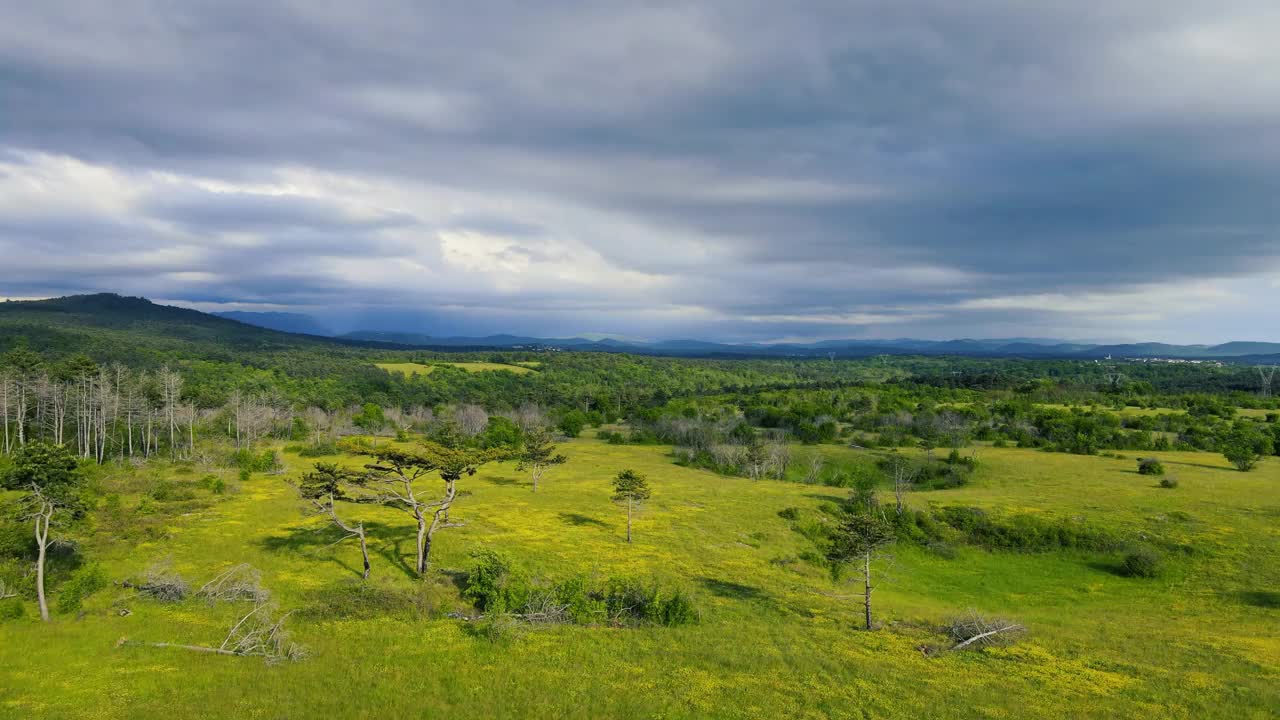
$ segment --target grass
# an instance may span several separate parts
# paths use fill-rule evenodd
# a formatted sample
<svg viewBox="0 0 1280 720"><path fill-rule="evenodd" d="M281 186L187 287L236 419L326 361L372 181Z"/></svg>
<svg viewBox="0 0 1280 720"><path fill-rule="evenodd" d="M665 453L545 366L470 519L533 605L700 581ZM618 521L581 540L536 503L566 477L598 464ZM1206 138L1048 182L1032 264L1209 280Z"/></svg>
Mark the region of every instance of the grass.
<svg viewBox="0 0 1280 720"><path fill-rule="evenodd" d="M429 375L437 366L449 366L458 368L468 372L505 371L517 374L526 374L535 372L540 363L528 363L510 364L486 362L440 362L431 364L405 363L378 363L377 367L392 372L403 374L407 376Z"/></svg>
<svg viewBox="0 0 1280 720"><path fill-rule="evenodd" d="M1125 406L1119 409L1113 409L1108 406L1098 405L1096 409L1125 416L1137 417L1142 416L1177 415L1184 415L1188 413L1185 409L1163 408L1147 408L1131 406ZM1276 413L1276 410L1256 408L1236 408L1237 416L1263 419L1270 413ZM1039 404L1040 407L1063 410L1070 410L1071 406L1060 404L1046 404ZM1089 406L1076 406L1085 409L1090 409Z"/></svg>
<svg viewBox="0 0 1280 720"><path fill-rule="evenodd" d="M1280 701L1280 459L1270 459L1252 473L1234 472L1219 455L1161 452L1166 468L1182 481L1177 490L1163 490L1126 460L982 447L975 482L965 488L913 494L911 504L965 504L997 511L1077 516L1119 530L1167 538L1196 547L1158 580L1137 580L1116 573L1120 555L992 553L965 547L950 561L913 547L899 546L877 589L882 632L858 632L859 612L821 570L796 558L808 547L776 514L784 506L811 510L844 490L728 477L675 466L661 447L612 446L586 438L561 445L570 462L550 473L536 494L510 464L491 467L466 481L453 517L469 524L440 532L432 560L437 569L463 568L476 547L501 548L533 572L557 578L578 574L653 576L691 591L703 612L700 625L676 628L551 627L498 644L469 635L459 620L376 615L360 619L293 617L294 636L313 650L305 662L266 667L257 659L209 656L177 650L113 646L119 638L194 643L219 642L235 608L155 604L113 587L86 599L84 617L62 615L47 627L28 617L0 625L0 716L19 718L280 717L728 717L1061 717L1066 706L1072 717L1273 718ZM102 528L84 546L116 581L164 558L197 585L234 562L253 563L283 608L306 610L326 588L357 578L358 550L339 544L303 514L291 488L280 478L256 475L236 492L164 517L165 538L113 542ZM970 607L1017 618L1031 629L1026 641L1009 648L928 658L917 648L939 639L929 627ZM411 590L412 524L402 513L360 506L346 511L370 526L375 582ZM624 512L609 501L609 477L624 466L648 474L655 497L636 518L634 544L623 542ZM452 586L442 580L420 591L441 610L459 604ZM141 485L121 468L105 484L126 489ZM310 466L307 460L286 454L289 477ZM837 459L859 452L827 445L821 452ZM121 504L132 508L140 498L126 491ZM116 601L133 612L120 617Z"/></svg>

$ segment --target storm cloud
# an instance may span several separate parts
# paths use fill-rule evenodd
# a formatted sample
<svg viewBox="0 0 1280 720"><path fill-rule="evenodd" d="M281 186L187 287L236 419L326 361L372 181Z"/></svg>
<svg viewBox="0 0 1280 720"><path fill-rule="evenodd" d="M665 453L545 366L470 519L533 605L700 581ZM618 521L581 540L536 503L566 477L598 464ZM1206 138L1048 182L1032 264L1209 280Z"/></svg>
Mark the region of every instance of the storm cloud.
<svg viewBox="0 0 1280 720"><path fill-rule="evenodd" d="M1045 336L1182 341L1280 340L1272 309L1280 304L1280 6L1271 0L1034 3L986 0L639 3L552 2L83 2L0 2L0 296L28 297L110 290L208 309L288 310L313 313L332 324L454 334L611 332L656 337L694 335L733 340L863 337Z"/></svg>

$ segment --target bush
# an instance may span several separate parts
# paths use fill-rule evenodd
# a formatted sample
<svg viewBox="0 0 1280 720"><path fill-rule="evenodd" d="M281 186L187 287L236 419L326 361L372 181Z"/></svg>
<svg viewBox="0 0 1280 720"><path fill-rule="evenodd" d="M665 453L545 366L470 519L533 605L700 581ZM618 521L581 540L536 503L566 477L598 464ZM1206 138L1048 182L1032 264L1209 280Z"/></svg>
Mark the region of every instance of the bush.
<svg viewBox="0 0 1280 720"><path fill-rule="evenodd" d="M1160 487L1168 489L1178 488L1179 482L1177 478L1172 476L1163 478L1160 481Z"/></svg>
<svg viewBox="0 0 1280 720"><path fill-rule="evenodd" d="M567 437L574 438L578 437L586 425L588 419L586 414L579 410L572 410L565 414L558 425L558 427Z"/></svg>
<svg viewBox="0 0 1280 720"><path fill-rule="evenodd" d="M655 582L647 583L627 578L610 578L601 588L580 575L556 584L539 582L525 574L501 553L485 549L473 553L473 563L463 584L462 595L486 614L486 622L505 615L528 622L571 622L581 624L605 622L621 625L652 623L673 626L697 622L698 614L692 599L681 590L665 591Z"/></svg>
<svg viewBox="0 0 1280 720"><path fill-rule="evenodd" d="M283 465L278 455L274 450L267 449L257 455L247 448L243 448L232 453L229 458L228 466L240 468L243 477L245 472L277 472L283 469Z"/></svg>
<svg viewBox="0 0 1280 720"><path fill-rule="evenodd" d="M188 487L165 480L159 480L149 489L148 496L158 502L173 502L193 500L196 496L194 492Z"/></svg>
<svg viewBox="0 0 1280 720"><path fill-rule="evenodd" d="M410 617L423 614L423 606L419 598L404 590L372 582L353 580L328 585L309 594L309 602L299 613L306 617L319 620L334 619L366 619L389 616L403 616Z"/></svg>
<svg viewBox="0 0 1280 720"><path fill-rule="evenodd" d="M316 442L300 447L297 451L300 456L309 458L331 456L339 454L339 449L335 441L331 439L323 439Z"/></svg>
<svg viewBox="0 0 1280 720"><path fill-rule="evenodd" d="M627 439L625 435L621 432L602 430L597 435L598 439L603 440L612 445L622 445L626 443Z"/></svg>
<svg viewBox="0 0 1280 720"><path fill-rule="evenodd" d="M34 559L36 552L36 543L31 530L27 524L23 523L0 521L0 558Z"/></svg>
<svg viewBox="0 0 1280 720"><path fill-rule="evenodd" d="M462 592L463 597L470 601L479 609L487 613L517 612L522 609L531 594L528 579L515 569L507 556L492 550L483 549L472 553L473 563L468 572Z"/></svg>
<svg viewBox="0 0 1280 720"><path fill-rule="evenodd" d="M1165 474L1165 468L1158 458L1148 457L1150 458L1143 458L1138 461L1138 473L1142 475L1161 476Z"/></svg>
<svg viewBox="0 0 1280 720"><path fill-rule="evenodd" d="M1001 518L993 517L980 508L953 506L947 506L928 513L920 512L914 514L915 525L927 539L945 539L943 528L949 528L969 543L992 549L1023 551L1044 551L1057 549L1110 550L1117 546L1118 540L1106 531L1064 518L1056 520L1035 515L1015 515Z"/></svg>
<svg viewBox="0 0 1280 720"><path fill-rule="evenodd" d="M25 613L25 607L21 599L16 597L0 600L0 622L19 619L23 617Z"/></svg>
<svg viewBox="0 0 1280 720"><path fill-rule="evenodd" d="M107 583L106 575L98 563L91 563L78 568L60 589L56 609L60 613L66 614L75 612L81 609L83 600L94 593L106 587Z"/></svg>
<svg viewBox="0 0 1280 720"><path fill-rule="evenodd" d="M221 495L225 493L226 487L225 481L221 478L215 475L209 474L202 478L201 483L210 493L217 495Z"/></svg>
<svg viewBox="0 0 1280 720"><path fill-rule="evenodd" d="M609 621L615 624L655 623L671 626L695 623L698 619L697 612L688 596L678 590L665 595L656 583L644 583L634 578L611 578L606 585L603 596Z"/></svg>
<svg viewBox="0 0 1280 720"><path fill-rule="evenodd" d="M1121 566L1122 573L1127 576L1141 578L1154 578L1160 574L1163 558L1158 552L1151 548L1144 547L1133 550L1124 556Z"/></svg>

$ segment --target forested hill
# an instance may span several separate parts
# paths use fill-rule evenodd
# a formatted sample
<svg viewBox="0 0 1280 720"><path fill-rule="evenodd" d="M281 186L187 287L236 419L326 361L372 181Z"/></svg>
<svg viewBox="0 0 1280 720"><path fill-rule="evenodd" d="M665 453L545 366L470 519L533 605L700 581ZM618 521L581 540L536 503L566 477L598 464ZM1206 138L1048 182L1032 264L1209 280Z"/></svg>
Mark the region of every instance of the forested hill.
<svg viewBox="0 0 1280 720"><path fill-rule="evenodd" d="M29 301L9 301L0 303L0 353L21 343L50 354L81 353L97 358L124 361L143 361L157 353L193 357L224 356L229 353L249 353L346 348L393 347L386 343L373 343L281 332L194 310L158 304L144 298L102 293Z"/></svg>

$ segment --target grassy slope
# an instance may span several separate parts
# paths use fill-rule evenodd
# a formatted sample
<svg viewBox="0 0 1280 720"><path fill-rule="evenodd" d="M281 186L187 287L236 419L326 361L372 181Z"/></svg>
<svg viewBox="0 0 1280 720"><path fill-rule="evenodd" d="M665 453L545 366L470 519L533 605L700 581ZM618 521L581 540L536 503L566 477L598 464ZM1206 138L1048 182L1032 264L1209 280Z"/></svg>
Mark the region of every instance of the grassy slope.
<svg viewBox="0 0 1280 720"><path fill-rule="evenodd" d="M410 376L430 374L437 365L449 365L470 372L499 371L506 371L518 374L526 374L536 371L531 367L529 367L530 363L512 364L485 362L443 362L430 365L414 363L377 363L376 366L390 372L395 372Z"/></svg>
<svg viewBox="0 0 1280 720"><path fill-rule="evenodd" d="M483 544L503 548L540 573L655 574L695 591L705 616L699 626L633 630L569 627L536 630L506 645L466 636L457 621L362 620L293 622L297 636L314 654L302 663L265 668L260 661L145 648L112 649L117 638L217 643L234 609L189 603L175 607L130 600L131 617L110 613L114 587L90 599L84 619L62 616L48 628L27 619L0 625L0 714L15 717L446 717L762 717L1027 717L1268 717L1280 703L1280 618L1272 595L1280 584L1280 462L1272 460L1250 475L1228 470L1217 455L1168 453L1163 456L1182 484L1171 492L1132 472L1132 461L985 448L979 479L971 488L915 495L911 500L1080 515L1105 524L1157 528L1205 547L1205 554L1181 561L1164 580L1140 581L1116 576L1105 558L1064 554L1019 555L966 550L950 561L901 547L878 596L884 619L898 622L891 631L870 634L851 630L857 609L835 598L821 571L801 563L776 563L806 547L775 514L783 506L811 507L841 491L768 481L755 483L672 466L660 448L611 446L584 439L566 445L570 460L534 495L510 466L499 467L472 478L456 515L471 525L442 533L435 558L439 567L462 567L469 551ZM241 491L196 514L173 518L170 540L92 549L117 579L168 556L186 577L203 580L232 562L252 562L285 608L304 607L315 588L352 576L359 555L349 544L327 549L324 536L308 533L290 489L277 478L255 477ZM1032 627L1030 639L1010 649L926 659L916 648L931 637L918 627L969 607L1014 615ZM364 510L363 519L388 525L375 534L375 579L408 585L404 562L413 545L405 515ZM634 546L621 541L623 514L608 501L608 476L627 465L650 474L656 497L637 522ZM290 455L291 474L309 464Z"/></svg>

